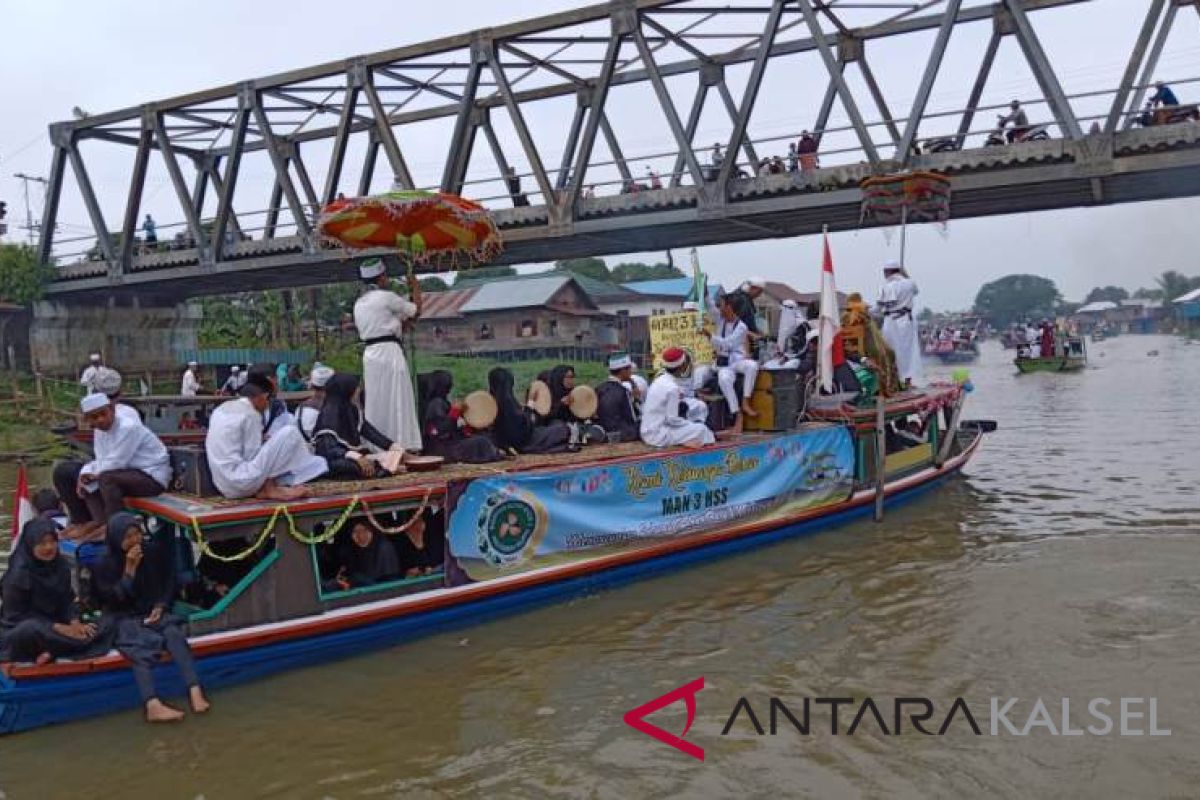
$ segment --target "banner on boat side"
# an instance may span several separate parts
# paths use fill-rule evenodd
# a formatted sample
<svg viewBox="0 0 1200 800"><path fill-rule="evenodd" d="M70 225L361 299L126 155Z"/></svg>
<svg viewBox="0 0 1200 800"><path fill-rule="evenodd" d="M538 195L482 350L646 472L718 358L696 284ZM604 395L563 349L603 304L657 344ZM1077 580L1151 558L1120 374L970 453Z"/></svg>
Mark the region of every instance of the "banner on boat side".
<svg viewBox="0 0 1200 800"><path fill-rule="evenodd" d="M692 453L533 474L511 474L452 482L449 493L450 512L447 537L448 573L452 582L478 581L512 573L655 545L684 536L725 531L737 524L767 522L785 524L810 510L846 500L852 491L855 461L853 441L845 427L832 426L724 448L711 448Z"/></svg>
<svg viewBox="0 0 1200 800"><path fill-rule="evenodd" d="M712 363L715 359L710 338L701 330L697 328L697 314L693 312L678 313L652 316L648 320L652 352L654 361L652 370L647 370L652 374L662 369L661 354L666 348L674 346L686 349L691 355L694 363Z"/></svg>

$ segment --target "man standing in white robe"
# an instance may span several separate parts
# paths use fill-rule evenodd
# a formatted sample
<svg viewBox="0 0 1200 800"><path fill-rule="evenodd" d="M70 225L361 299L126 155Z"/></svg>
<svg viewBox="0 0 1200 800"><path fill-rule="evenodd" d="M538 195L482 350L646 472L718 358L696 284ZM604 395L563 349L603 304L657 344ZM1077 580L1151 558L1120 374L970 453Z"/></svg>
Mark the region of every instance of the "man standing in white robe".
<svg viewBox="0 0 1200 800"><path fill-rule="evenodd" d="M715 442L714 433L703 423L688 419L678 414L683 396L681 385L691 385L691 359L686 350L676 347L669 347L661 353L664 371L658 375L650 385L643 403L640 430L642 440L651 446L660 447L684 446L692 448L698 448Z"/></svg>
<svg viewBox="0 0 1200 800"><path fill-rule="evenodd" d="M898 376L908 389L923 382L922 356L914 305L919 288L908 276L907 272L897 263L891 260L883 268L885 280L876 309L883 316L882 335L895 354Z"/></svg>
<svg viewBox="0 0 1200 800"><path fill-rule="evenodd" d="M412 380L402 346L403 323L419 316L421 308L421 293L415 280L410 281L411 302L388 289L386 271L380 259L371 259L360 264L360 276L367 288L356 302L353 311L355 325L365 346L363 357L363 378L366 419L385 436L409 451L421 450L422 443Z"/></svg>
<svg viewBox="0 0 1200 800"><path fill-rule="evenodd" d="M269 406L273 387L260 373L250 374L238 398L221 404L211 414L205 444L207 459L214 483L223 496L233 499L252 497L276 500L292 500L304 497L308 493L301 485L328 472L326 460L311 453L298 428L294 425L284 427L264 439L265 424L264 413Z"/></svg>
<svg viewBox="0 0 1200 800"><path fill-rule="evenodd" d="M200 381L197 376L198 367L198 363L194 361L189 361L186 369L181 380L180 395L184 397L196 397L201 387Z"/></svg>

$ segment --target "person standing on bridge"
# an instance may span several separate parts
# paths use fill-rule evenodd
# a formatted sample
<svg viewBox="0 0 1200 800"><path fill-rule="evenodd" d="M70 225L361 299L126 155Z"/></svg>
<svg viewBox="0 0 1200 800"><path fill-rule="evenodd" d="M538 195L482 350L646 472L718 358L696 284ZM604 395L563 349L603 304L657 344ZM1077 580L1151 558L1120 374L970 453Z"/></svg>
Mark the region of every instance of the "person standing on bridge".
<svg viewBox="0 0 1200 800"><path fill-rule="evenodd" d="M882 328L883 337L894 352L898 377L906 389L922 382L922 357L914 306L918 288L901 265L894 261L889 261L884 265L883 272L885 280L876 309L884 318Z"/></svg>
<svg viewBox="0 0 1200 800"><path fill-rule="evenodd" d="M146 245L153 246L157 244L157 239L156 224L151 214L146 213L143 223L143 229L144 241Z"/></svg>
<svg viewBox="0 0 1200 800"><path fill-rule="evenodd" d="M1154 83L1156 91L1149 99L1150 108L1163 107L1171 107L1178 106L1179 102L1177 97L1171 88L1164 82L1160 80Z"/></svg>
<svg viewBox="0 0 1200 800"><path fill-rule="evenodd" d="M414 276L409 282L411 301L388 289L388 279L384 265L379 259L370 259L361 263L359 271L366 288L355 304L353 314L355 325L364 344L363 371L366 420L389 439L410 451L421 450L422 443L412 380L402 346L402 336L406 323L420 316L422 299L419 286Z"/></svg>

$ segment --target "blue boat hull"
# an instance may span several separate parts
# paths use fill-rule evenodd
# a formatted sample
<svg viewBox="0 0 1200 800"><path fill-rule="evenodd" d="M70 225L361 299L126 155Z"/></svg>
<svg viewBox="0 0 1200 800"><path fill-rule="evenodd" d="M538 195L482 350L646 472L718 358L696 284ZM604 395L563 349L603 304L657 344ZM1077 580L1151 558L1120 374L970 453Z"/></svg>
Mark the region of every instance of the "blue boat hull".
<svg viewBox="0 0 1200 800"><path fill-rule="evenodd" d="M694 547L694 548L517 590L306 638L279 642L198 658L198 670L207 690L219 689L292 669L329 662L414 640L418 636L443 632L567 597L584 594L828 528L871 513L872 503L864 503L823 516ZM0 674L0 735L141 707L130 669L113 669L77 675L16 681ZM961 464L920 483L888 494L888 507L913 499L957 473ZM155 679L164 696L182 696L187 693L175 669L166 663L156 669Z"/></svg>

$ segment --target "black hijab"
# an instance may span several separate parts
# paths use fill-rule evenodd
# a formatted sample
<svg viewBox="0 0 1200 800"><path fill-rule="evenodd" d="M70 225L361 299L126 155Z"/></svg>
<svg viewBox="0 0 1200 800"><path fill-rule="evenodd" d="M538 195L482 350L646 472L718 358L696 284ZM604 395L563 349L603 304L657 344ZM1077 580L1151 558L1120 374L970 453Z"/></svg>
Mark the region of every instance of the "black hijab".
<svg viewBox="0 0 1200 800"><path fill-rule="evenodd" d="M169 548L160 536L147 536L142 518L137 515L123 511L110 518L105 535L106 551L96 571L99 589L107 611L131 611L138 614L147 614L157 605L163 606L169 611L175 595L176 587L173 562ZM142 543L143 556L133 580L132 594L127 595L119 587L123 577L126 554L122 546L126 531L131 527L137 527L143 531Z"/></svg>
<svg viewBox="0 0 1200 800"><path fill-rule="evenodd" d="M351 579L367 580L377 582L399 577L401 572L397 555L394 546L377 530L371 524L361 520L348 525L349 529L340 549L340 562ZM360 547L353 541L352 530L359 524L364 524L371 530L372 538L367 547Z"/></svg>
<svg viewBox="0 0 1200 800"><path fill-rule="evenodd" d="M531 423L522 406L517 400L514 393L515 378L508 369L498 367L492 369L488 375L488 383L489 391L497 403L497 416L493 430L498 447L520 449L526 445L531 435Z"/></svg>
<svg viewBox="0 0 1200 800"><path fill-rule="evenodd" d="M70 566L60 551L52 561L42 561L34 555L35 546L48 537L58 538L58 529L56 524L46 519L35 519L25 523L7 571L0 581L0 588L6 591L11 588L29 593L29 612L56 621L66 621L59 618L65 608L69 607L74 598Z"/></svg>
<svg viewBox="0 0 1200 800"><path fill-rule="evenodd" d="M555 416L562 408L561 401L571 390L565 387L565 379L568 374L574 374L574 367L569 365L558 365L550 371L547 383L550 389L552 404L551 416Z"/></svg>
<svg viewBox="0 0 1200 800"><path fill-rule="evenodd" d="M351 447L359 447L362 443L361 435L362 419L360 409L353 403L352 399L360 384L360 377L352 374L338 373L330 378L325 388L325 400L318 417L316 425L316 436L328 430Z"/></svg>

